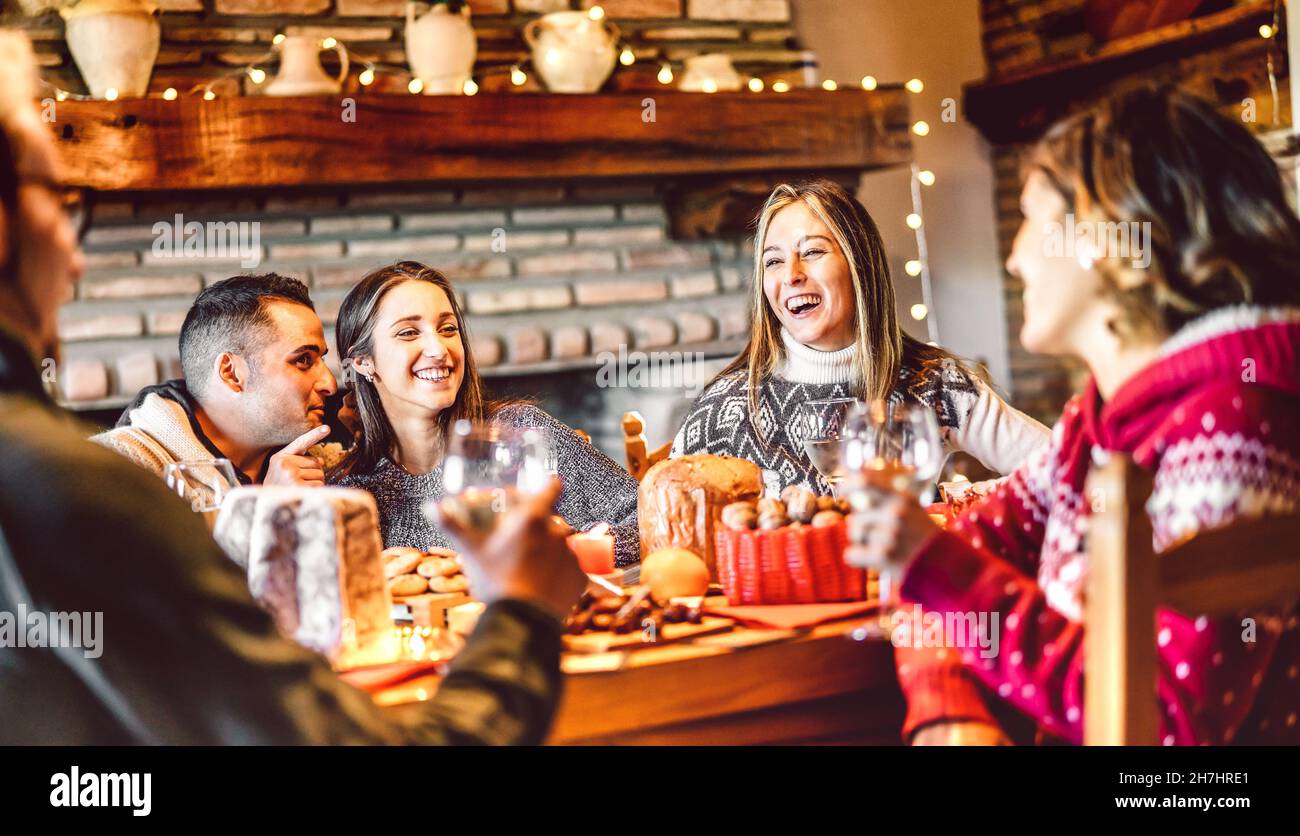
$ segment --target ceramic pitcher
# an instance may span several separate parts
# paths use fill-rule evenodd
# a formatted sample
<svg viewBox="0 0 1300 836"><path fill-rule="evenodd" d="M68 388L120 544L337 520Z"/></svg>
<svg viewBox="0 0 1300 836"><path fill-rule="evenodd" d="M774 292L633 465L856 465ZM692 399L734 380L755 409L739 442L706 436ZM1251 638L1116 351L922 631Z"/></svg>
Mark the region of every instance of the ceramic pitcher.
<svg viewBox="0 0 1300 836"><path fill-rule="evenodd" d="M524 29L524 36L532 51L532 62L549 91L561 93L593 93L598 91L610 75L617 59L616 45L619 35L619 27L605 19L594 20L584 11L564 11L548 14L527 24Z"/></svg>
<svg viewBox="0 0 1300 836"><path fill-rule="evenodd" d="M337 77L332 78L324 71L319 58L321 43L316 37L304 35L288 35L277 47L280 54L280 66L276 77L265 86L264 94L271 96L297 96L338 94L348 71L349 63L346 48L339 42L334 48L339 56L340 67Z"/></svg>

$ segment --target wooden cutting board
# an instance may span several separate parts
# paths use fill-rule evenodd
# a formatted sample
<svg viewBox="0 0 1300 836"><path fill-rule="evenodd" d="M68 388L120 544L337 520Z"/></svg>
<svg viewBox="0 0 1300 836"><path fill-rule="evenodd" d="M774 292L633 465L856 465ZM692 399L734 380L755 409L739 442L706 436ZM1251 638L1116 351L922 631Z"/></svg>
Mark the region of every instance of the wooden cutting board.
<svg viewBox="0 0 1300 836"><path fill-rule="evenodd" d="M699 624L681 623L665 623L657 642L645 642L641 630L619 635L609 631L589 632L577 635L563 635L563 641L566 651L580 653L596 653L618 650L659 647L669 643L685 641L700 636L714 634L731 630L735 625L735 620L705 615Z"/></svg>

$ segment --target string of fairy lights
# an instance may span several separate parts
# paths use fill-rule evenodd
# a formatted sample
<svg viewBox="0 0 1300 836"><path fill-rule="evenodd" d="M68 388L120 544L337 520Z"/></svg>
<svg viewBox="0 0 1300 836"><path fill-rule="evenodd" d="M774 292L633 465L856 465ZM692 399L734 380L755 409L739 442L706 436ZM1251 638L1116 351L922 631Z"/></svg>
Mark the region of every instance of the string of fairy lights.
<svg viewBox="0 0 1300 836"><path fill-rule="evenodd" d="M912 164L911 169L911 210L904 222L915 233L917 258L906 260L904 267L906 275L920 280L922 301L912 305L909 312L914 320L926 322L930 342L938 341L937 323L932 315L933 295L923 213L922 190L936 183L934 171ZM255 87L267 82L267 71L262 67L276 60L275 47L283 42L286 35L280 32L272 39L272 49L241 66L237 66L194 85L184 94L210 101L219 97L216 88L222 82L246 76ZM381 72L401 77L409 73L405 68L385 65L355 53L335 37L329 36L317 42L322 50L341 49L346 52L350 65L362 67L356 78L363 89L372 86ZM530 58L509 65L479 67L463 84L462 94L473 97L481 89L477 79L507 73L512 86L520 87L528 83ZM67 90L43 79L43 86L52 92L57 100L91 100L95 97ZM675 81L674 62L656 57L651 59L660 63L656 79L662 85L670 85ZM618 63L627 68L641 60L625 42L619 50ZM761 77L750 76L744 84L751 93L762 93L769 87ZM915 137L926 137L930 132L930 125L925 120L916 120L909 128ZM771 92L782 95L793 89L791 83L781 77L770 83ZM913 78L901 85L911 94L920 94L926 88L920 78ZM407 93L418 95L424 92L424 82L417 76L407 82ZM858 86L867 91L877 90L881 85L873 75L861 78ZM168 87L157 95L166 101L175 101L183 95L176 87ZM720 92L716 81L706 78L701 84L701 93L708 94ZM833 92L840 89L840 84L831 78L820 83L822 90ZM587 13L594 20L602 20L606 14L600 6L592 6ZM114 102L120 95L116 89L108 87L102 99ZM1261 28L1261 35L1272 37L1277 28L1265 33L1266 26Z"/></svg>

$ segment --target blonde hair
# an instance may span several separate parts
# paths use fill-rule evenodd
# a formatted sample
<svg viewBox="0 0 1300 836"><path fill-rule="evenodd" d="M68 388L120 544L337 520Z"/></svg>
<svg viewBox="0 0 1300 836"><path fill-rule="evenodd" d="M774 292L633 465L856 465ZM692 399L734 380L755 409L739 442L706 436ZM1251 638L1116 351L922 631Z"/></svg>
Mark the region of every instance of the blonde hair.
<svg viewBox="0 0 1300 836"><path fill-rule="evenodd" d="M763 249L770 222L780 210L797 203L804 205L826 226L848 265L854 297L854 335L851 389L852 396L868 400L889 398L896 387L905 361L940 361L948 358L964 366L958 358L939 348L926 345L904 333L897 317L895 292L880 232L865 208L836 183L825 179L796 184L778 184L757 215L754 241L753 290L751 297L751 333L746 347L718 376L746 372L751 417L758 412L758 391L762 383L779 369L786 353L780 334L782 328L775 312L768 305L763 286L764 262Z"/></svg>

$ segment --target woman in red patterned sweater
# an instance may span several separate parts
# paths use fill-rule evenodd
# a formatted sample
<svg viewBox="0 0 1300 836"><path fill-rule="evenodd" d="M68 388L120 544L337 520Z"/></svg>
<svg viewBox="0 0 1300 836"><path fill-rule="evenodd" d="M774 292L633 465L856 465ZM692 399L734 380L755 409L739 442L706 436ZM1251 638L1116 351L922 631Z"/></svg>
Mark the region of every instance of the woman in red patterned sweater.
<svg viewBox="0 0 1300 836"><path fill-rule="evenodd" d="M939 530L915 503L893 495L853 521L869 542L850 548L850 563L902 572L901 596L932 613L996 613L1001 626L1000 645L990 659L976 649L898 649L898 671L910 707L905 735L914 742L1006 742L996 716L1010 707L1033 722L1042 737L1082 742L1085 543L1090 505L1083 486L1090 466L1115 450L1155 473L1149 510L1157 549L1240 516L1295 511L1300 500L1300 223L1287 205L1276 165L1243 127L1189 96L1144 88L1114 97L1055 126L1028 156L1021 205L1024 218L1006 268L1024 282L1023 345L1031 352L1079 356L1092 372L1084 393L1069 401L1048 445L946 530ZM1239 742L1300 743L1300 634L1294 608L1221 620L1167 610L1158 612L1159 699L1165 745ZM1300 544L1279 543L1297 555Z"/></svg>

